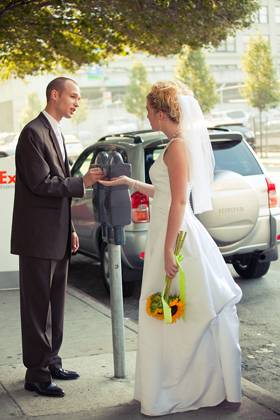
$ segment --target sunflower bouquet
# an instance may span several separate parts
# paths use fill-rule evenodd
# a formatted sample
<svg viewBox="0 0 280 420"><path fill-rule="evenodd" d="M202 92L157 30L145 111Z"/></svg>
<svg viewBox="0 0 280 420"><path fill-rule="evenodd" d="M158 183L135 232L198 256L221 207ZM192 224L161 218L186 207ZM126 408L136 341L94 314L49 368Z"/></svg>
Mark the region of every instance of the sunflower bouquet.
<svg viewBox="0 0 280 420"><path fill-rule="evenodd" d="M185 278L180 262L183 258L180 252L184 243L187 232L180 231L177 238L174 254L176 262L179 268L180 295L170 295L170 288L172 283L172 279L167 276L165 278L165 283L164 288L162 293L158 292L153 294L147 298L146 308L146 312L151 316L157 319L162 320L164 319L165 323L173 323L182 317L185 322Z"/></svg>

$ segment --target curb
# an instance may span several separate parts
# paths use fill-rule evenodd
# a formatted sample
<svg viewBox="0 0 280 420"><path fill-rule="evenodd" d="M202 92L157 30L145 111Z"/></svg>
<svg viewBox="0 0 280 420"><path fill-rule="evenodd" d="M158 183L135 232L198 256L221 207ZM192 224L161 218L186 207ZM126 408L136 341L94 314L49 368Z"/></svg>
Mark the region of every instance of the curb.
<svg viewBox="0 0 280 420"><path fill-rule="evenodd" d="M280 398L274 394L271 393L247 380L243 378L241 380L242 389L242 393L251 400L255 401L257 403L279 415L280 415Z"/></svg>

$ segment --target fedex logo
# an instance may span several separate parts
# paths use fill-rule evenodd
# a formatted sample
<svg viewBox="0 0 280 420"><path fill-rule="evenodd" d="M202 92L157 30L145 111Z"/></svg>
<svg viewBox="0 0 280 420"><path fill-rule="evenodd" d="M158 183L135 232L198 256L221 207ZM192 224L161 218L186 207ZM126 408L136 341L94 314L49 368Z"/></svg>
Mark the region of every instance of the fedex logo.
<svg viewBox="0 0 280 420"><path fill-rule="evenodd" d="M15 184L15 181L16 175L9 175L8 176L7 171L0 171L0 184Z"/></svg>

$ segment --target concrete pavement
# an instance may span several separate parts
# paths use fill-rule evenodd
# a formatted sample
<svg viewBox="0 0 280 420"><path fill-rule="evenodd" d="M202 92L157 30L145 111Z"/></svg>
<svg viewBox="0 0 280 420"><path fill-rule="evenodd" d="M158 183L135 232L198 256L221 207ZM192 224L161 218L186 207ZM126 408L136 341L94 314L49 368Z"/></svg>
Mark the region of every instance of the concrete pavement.
<svg viewBox="0 0 280 420"><path fill-rule="evenodd" d="M0 419L31 420L91 420L129 420L133 419L138 420L146 418L140 411L140 404L133 399L134 375L136 356L137 332L137 324L129 319L125 319L126 376L123 380L114 378L113 352L111 326L111 313L109 309L94 299L72 287L68 285L66 301L64 340L61 352L64 368L78 371L82 377L74 381L55 381L67 393L64 398L47 398L27 391L23 388L25 369L22 363L19 306L19 289L0 290ZM230 404L225 402L216 407L166 416L163 418L178 420L205 420L236 419L271 420L280 418L280 398L245 380L242 380L243 400L242 404Z"/></svg>

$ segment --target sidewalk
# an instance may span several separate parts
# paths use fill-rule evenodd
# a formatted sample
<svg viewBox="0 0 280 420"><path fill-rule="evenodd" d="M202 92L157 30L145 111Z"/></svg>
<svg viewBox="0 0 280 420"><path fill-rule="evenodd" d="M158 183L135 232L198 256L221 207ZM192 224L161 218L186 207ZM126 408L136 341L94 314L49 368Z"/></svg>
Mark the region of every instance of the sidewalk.
<svg viewBox="0 0 280 420"><path fill-rule="evenodd" d="M111 324L111 313L109 309L94 299L72 287L68 285L66 300L64 339L63 345L60 353L64 362L63 368L79 371L81 377L74 381L55 381L67 393L64 398L47 398L27 391L23 388L24 382L25 368L22 364L19 307L19 290L0 290L0 419L34 420L138 420L148 418L140 413L140 404L133 399L134 374L136 357L137 331L137 324L125 318L126 379L114 379L114 374ZM161 418L179 420L203 420L238 419L267 420L280 419L280 398L245 380L242 380L243 396L243 401L241 405L237 404L221 403L218 407L206 408L195 411L169 415Z"/></svg>

